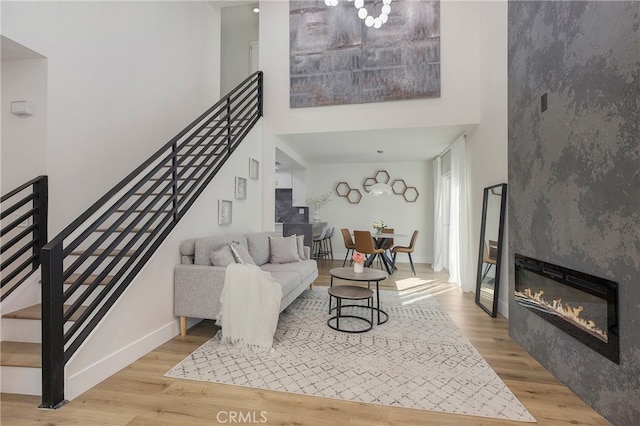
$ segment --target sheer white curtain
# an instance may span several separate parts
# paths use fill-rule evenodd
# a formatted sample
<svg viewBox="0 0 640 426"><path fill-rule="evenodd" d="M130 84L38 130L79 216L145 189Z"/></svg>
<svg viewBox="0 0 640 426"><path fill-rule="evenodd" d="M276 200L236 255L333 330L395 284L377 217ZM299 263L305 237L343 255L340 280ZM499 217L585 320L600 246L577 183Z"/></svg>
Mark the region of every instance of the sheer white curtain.
<svg viewBox="0 0 640 426"><path fill-rule="evenodd" d="M469 241L467 193L466 145L466 139L463 135L451 145L451 194L449 244L449 282L458 283L465 292L473 291L474 287L471 277L471 270L469 262Z"/></svg>
<svg viewBox="0 0 640 426"><path fill-rule="evenodd" d="M465 292L473 291L474 287L472 268L470 264L469 250L466 159L465 154L466 139L464 136L457 139L449 148L451 163L449 176L445 182L442 173L442 155L433 161L435 190L434 209L434 261L432 266L435 272L446 268L449 272L449 282L458 283Z"/></svg>
<svg viewBox="0 0 640 426"><path fill-rule="evenodd" d="M432 265L433 271L439 271L443 269L444 265L444 259L443 252L444 244L443 240L444 236L444 229L443 229L445 220L444 215L445 210L444 206L443 195L442 163L441 157L437 157L433 162L434 181L435 185L434 214L434 260Z"/></svg>

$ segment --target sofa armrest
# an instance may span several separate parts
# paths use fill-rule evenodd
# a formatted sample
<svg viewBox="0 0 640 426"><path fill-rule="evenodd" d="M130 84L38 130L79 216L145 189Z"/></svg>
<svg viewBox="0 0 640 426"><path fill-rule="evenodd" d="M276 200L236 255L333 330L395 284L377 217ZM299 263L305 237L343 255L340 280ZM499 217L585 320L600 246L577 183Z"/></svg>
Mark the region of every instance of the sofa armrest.
<svg viewBox="0 0 640 426"><path fill-rule="evenodd" d="M311 248L308 246L303 246L306 259L311 259Z"/></svg>
<svg viewBox="0 0 640 426"><path fill-rule="evenodd" d="M224 284L226 268L224 267L197 265L180 265L175 265L174 272L174 312L175 316L209 319L216 319L220 309L220 297Z"/></svg>

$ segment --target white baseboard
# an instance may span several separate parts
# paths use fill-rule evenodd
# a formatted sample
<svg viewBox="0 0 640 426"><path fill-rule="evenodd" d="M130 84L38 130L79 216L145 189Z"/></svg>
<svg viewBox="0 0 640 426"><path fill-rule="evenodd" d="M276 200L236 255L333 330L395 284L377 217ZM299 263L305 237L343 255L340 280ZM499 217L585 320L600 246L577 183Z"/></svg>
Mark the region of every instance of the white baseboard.
<svg viewBox="0 0 640 426"><path fill-rule="evenodd" d="M72 400L107 378L119 371L146 354L179 334L179 320L177 319L171 322L114 353L110 354L88 367L66 378L65 393L65 399ZM71 365L67 365L67 371Z"/></svg>
<svg viewBox="0 0 640 426"><path fill-rule="evenodd" d="M509 310L508 303L504 303L506 302L503 300L499 300L498 303L498 313L499 313L506 318L509 318Z"/></svg>

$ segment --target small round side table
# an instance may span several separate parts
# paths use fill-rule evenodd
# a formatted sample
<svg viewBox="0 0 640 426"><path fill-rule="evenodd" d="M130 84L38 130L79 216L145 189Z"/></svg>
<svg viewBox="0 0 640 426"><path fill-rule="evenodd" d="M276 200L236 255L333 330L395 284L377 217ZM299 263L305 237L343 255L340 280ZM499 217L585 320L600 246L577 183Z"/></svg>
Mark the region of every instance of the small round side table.
<svg viewBox="0 0 640 426"><path fill-rule="evenodd" d="M327 290L330 297L330 310L331 312L332 298L336 298L336 315L327 320L327 325L331 328L338 331L352 333L360 333L368 331L372 329L374 320L373 311L374 313L373 302L373 290L362 287L346 285L342 286L331 287ZM365 328L354 330L348 330L340 327L340 318L351 318L359 320L367 324ZM357 307L369 309L371 315L370 319L355 315L343 315L342 309L346 307ZM355 301L358 300L367 300L367 305L350 304L342 305L343 300ZM335 326L331 323L335 321Z"/></svg>
<svg viewBox="0 0 640 426"><path fill-rule="evenodd" d="M329 271L331 277L330 288L334 287L333 282L335 277L336 278L343 280L358 282L367 282L367 288L371 288L371 283L375 281L376 289L376 306L372 308L377 311L377 324L380 325L386 323L389 318L387 313L380 308L379 289L379 282L388 278L388 274L381 270L373 268L365 267L363 273L355 273L351 267L340 267L338 268L334 268ZM331 314L331 307L329 312Z"/></svg>

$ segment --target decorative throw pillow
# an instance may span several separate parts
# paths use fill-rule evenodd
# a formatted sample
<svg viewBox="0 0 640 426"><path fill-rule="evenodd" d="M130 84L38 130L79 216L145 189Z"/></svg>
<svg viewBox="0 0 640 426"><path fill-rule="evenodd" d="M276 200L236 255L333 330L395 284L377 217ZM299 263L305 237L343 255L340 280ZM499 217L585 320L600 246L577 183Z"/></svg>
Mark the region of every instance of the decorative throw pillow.
<svg viewBox="0 0 640 426"><path fill-rule="evenodd" d="M211 261L214 266L221 266L225 267L232 263L236 263L236 260L229 244L225 244L217 250L211 254Z"/></svg>
<svg viewBox="0 0 640 426"><path fill-rule="evenodd" d="M245 247L239 243L234 241L231 245L230 243L231 250L235 259L236 263L244 264L248 264L255 265L256 263L250 255L246 247Z"/></svg>
<svg viewBox="0 0 640 426"><path fill-rule="evenodd" d="M298 254L297 239L298 238L294 235L287 237L276 238L269 235L270 255L270 263L275 264L281 264L286 263L299 262L300 258Z"/></svg>
<svg viewBox="0 0 640 426"><path fill-rule="evenodd" d="M301 261L302 260L307 260L307 257L305 253L304 246L304 235L298 235L297 237L297 241L298 255Z"/></svg>

